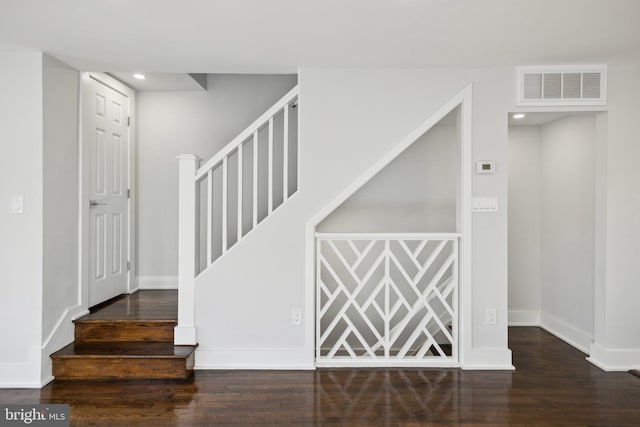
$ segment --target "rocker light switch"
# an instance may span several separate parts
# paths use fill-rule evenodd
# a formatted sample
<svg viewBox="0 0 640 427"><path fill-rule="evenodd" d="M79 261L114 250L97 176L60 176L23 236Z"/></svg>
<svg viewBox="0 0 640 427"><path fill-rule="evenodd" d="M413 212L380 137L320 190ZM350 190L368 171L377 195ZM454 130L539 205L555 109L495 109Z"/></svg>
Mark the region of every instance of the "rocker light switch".
<svg viewBox="0 0 640 427"><path fill-rule="evenodd" d="M11 202L11 212L14 214L23 214L24 210L24 201L22 196L13 196Z"/></svg>
<svg viewBox="0 0 640 427"><path fill-rule="evenodd" d="M497 197L473 197L473 212L483 213L492 212L498 212L498 202Z"/></svg>

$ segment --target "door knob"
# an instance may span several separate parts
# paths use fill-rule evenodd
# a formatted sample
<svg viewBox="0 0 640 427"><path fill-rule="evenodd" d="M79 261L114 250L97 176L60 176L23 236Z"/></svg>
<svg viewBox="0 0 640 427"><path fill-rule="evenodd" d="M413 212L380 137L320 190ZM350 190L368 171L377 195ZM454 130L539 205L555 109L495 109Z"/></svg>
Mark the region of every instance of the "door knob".
<svg viewBox="0 0 640 427"><path fill-rule="evenodd" d="M95 200L90 200L90 208L93 208L99 205L107 205L107 203L105 202L99 202Z"/></svg>

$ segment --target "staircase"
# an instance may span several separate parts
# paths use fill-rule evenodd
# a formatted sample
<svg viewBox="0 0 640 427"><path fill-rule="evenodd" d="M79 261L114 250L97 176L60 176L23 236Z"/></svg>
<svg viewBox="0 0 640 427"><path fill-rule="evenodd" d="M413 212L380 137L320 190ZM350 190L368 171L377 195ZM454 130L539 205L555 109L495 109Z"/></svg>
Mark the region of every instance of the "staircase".
<svg viewBox="0 0 640 427"><path fill-rule="evenodd" d="M145 379L166 379L185 380L190 378L193 373L195 345L174 345L174 328L177 323L177 291L141 291L135 294L121 296L93 309L90 314L74 321L75 327L75 341L52 355L53 375L56 380Z"/></svg>
<svg viewBox="0 0 640 427"><path fill-rule="evenodd" d="M175 330L175 343L188 345L197 343L195 319L195 279L253 231L296 193L299 185L298 162L298 133L297 118L299 89L297 85L292 89L216 154L202 165L199 157L193 154L183 154L179 156L178 245L178 279L179 297L178 324Z"/></svg>

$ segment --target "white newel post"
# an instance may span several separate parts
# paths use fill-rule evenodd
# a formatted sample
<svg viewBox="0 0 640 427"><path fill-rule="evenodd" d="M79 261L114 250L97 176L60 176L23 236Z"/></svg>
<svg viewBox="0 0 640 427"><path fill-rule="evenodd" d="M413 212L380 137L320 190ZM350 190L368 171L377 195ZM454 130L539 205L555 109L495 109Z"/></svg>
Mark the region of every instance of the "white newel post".
<svg viewBox="0 0 640 427"><path fill-rule="evenodd" d="M196 345L195 308L195 291L196 257L197 233L196 214L197 208L195 175L201 160L198 156L190 154L184 154L177 157L179 164L179 212L178 273L178 323L174 331L174 345Z"/></svg>

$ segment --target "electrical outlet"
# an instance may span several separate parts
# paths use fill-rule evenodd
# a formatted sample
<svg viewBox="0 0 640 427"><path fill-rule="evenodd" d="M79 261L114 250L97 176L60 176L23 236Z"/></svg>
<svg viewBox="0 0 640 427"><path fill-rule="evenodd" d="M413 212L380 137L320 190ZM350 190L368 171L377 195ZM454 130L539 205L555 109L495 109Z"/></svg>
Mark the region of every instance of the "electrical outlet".
<svg viewBox="0 0 640 427"><path fill-rule="evenodd" d="M24 200L22 196L13 196L11 200L11 212L14 214L23 214L24 212Z"/></svg>
<svg viewBox="0 0 640 427"><path fill-rule="evenodd" d="M301 325L302 323L302 313L301 309L297 308L291 310L291 321L292 325Z"/></svg>
<svg viewBox="0 0 640 427"><path fill-rule="evenodd" d="M496 325L497 321L497 313L495 308L487 308L486 311L486 324L489 325Z"/></svg>

